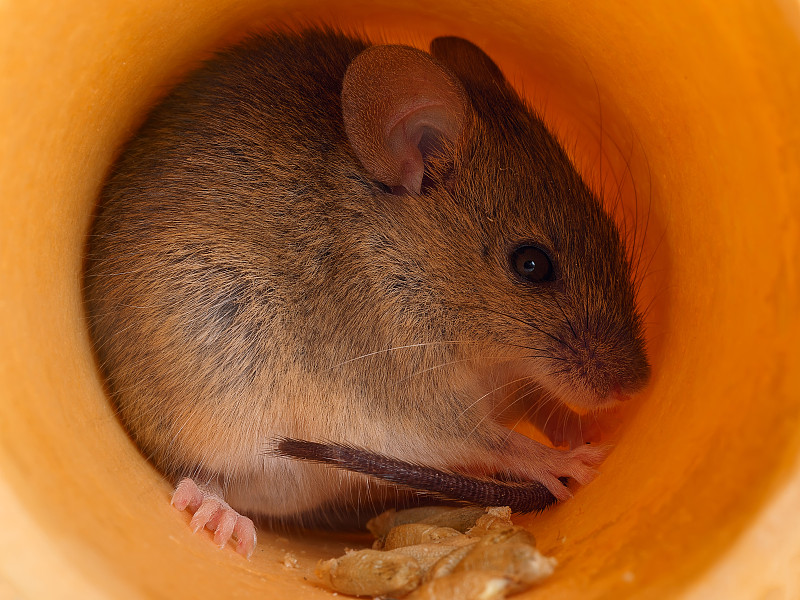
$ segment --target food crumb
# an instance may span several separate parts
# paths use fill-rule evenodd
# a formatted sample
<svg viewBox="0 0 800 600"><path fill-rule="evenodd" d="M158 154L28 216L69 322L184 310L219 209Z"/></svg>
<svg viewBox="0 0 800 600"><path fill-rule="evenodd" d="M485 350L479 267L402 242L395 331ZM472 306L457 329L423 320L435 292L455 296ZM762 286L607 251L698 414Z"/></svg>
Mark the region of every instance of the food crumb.
<svg viewBox="0 0 800 600"><path fill-rule="evenodd" d="M555 558L543 556L537 549L535 537L524 528L513 524L509 507L470 508L427 507L400 511L388 511L370 521L367 527L377 538L371 549L355 550L349 548L341 558L318 562L315 574L320 582L331 590L351 595L372 596L373 600L404 598L408 600L500 600L527 590L552 574L557 562Z"/></svg>
<svg viewBox="0 0 800 600"><path fill-rule="evenodd" d="M283 567L290 569L294 569L298 568L298 561L297 556L290 552L286 552L283 559Z"/></svg>

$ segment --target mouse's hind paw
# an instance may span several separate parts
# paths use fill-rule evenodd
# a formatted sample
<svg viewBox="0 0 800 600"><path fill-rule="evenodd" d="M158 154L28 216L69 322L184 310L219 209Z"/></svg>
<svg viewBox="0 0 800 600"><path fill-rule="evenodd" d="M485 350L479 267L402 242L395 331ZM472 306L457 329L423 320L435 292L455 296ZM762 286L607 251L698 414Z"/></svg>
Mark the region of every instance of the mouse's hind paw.
<svg viewBox="0 0 800 600"><path fill-rule="evenodd" d="M179 510L189 510L193 515L189 525L195 533L204 527L214 533L214 541L221 549L233 538L236 544L236 551L246 557L250 557L256 545L256 530L252 520L238 513L225 502L220 492L213 490L200 488L191 478L184 478L178 484L172 497L172 505Z"/></svg>

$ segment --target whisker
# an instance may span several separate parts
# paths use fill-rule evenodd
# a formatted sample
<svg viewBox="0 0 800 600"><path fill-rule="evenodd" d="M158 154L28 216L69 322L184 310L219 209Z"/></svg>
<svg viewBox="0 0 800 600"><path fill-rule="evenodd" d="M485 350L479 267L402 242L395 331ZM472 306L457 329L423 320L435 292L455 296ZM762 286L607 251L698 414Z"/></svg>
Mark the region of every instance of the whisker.
<svg viewBox="0 0 800 600"><path fill-rule="evenodd" d="M525 376L505 383L492 389L475 400L467 406L459 413L458 418L462 417L470 409L488 396L502 389L521 381L534 379L531 376ZM471 430L470 434L476 431L477 425Z"/></svg>
<svg viewBox="0 0 800 600"><path fill-rule="evenodd" d="M517 397L512 405L518 402L521 402L526 400L542 390L545 389L543 385L537 381L533 380L523 385L523 390ZM538 410L540 407L538 402L534 407ZM529 408L526 412L526 414L531 410Z"/></svg>
<svg viewBox="0 0 800 600"><path fill-rule="evenodd" d="M478 356L476 357L469 357L467 358L444 362L413 373L397 381L397 383L401 383L410 379L441 368L471 361L480 361L497 360L500 362L509 362L517 360L515 356L511 358L502 356Z"/></svg>
<svg viewBox="0 0 800 600"><path fill-rule="evenodd" d="M666 236L666 232L664 231L659 238L645 267L644 273L637 280L637 290L641 285L645 278L650 272L651 267L654 259L658 251Z"/></svg>
<svg viewBox="0 0 800 600"><path fill-rule="evenodd" d="M561 313L568 325L575 339L579 337L578 336L569 317L566 314L561 304L556 296L555 302Z"/></svg>
<svg viewBox="0 0 800 600"><path fill-rule="evenodd" d="M638 259L637 260L637 275L638 273L638 267L641 261L641 257L644 252L644 246L647 235L649 229L650 217L652 209L652 170L646 153L644 153L644 157L648 172L648 204L646 220L644 232L642 236ZM652 260L653 256L651 255L649 263ZM637 202L638 200L638 193L637 195Z"/></svg>
<svg viewBox="0 0 800 600"><path fill-rule="evenodd" d="M350 363L378 355L392 352L398 350L433 346L437 345L479 343L479 340L445 340L447 341L425 342L391 347L364 354L341 362L331 366L321 372L326 372Z"/></svg>
<svg viewBox="0 0 800 600"><path fill-rule="evenodd" d="M555 402L553 402L552 407L547 417L542 426L542 431L546 431L548 423L549 423L554 414L556 414L559 408L558 404Z"/></svg>
<svg viewBox="0 0 800 600"><path fill-rule="evenodd" d="M547 349L531 346L520 344L516 344L508 342L504 342L496 342L506 346L523 349L536 351L546 353L549 351Z"/></svg>
<svg viewBox="0 0 800 600"><path fill-rule="evenodd" d="M529 422L533 422L529 415L533 415L537 413L549 404L558 402L552 392L546 391L538 403L537 403L527 410L525 412L515 423L514 427L518 426L523 420L527 420ZM524 396L527 397L543 389L543 386L539 386ZM513 432L513 428L510 428L508 433L505 438L505 442L507 442ZM537 426L538 429L542 430L543 429Z"/></svg>
<svg viewBox="0 0 800 600"><path fill-rule="evenodd" d="M483 422L490 418L492 412L488 411L478 421L472 428L468 433L467 437L471 436L480 426ZM520 381L534 379L530 376L525 376L527 377L520 378L503 386L496 388L489 393L492 393L511 383L516 383ZM489 394L485 394L481 399L485 397ZM472 406L476 403L474 403L470 406ZM464 414L463 412L460 414Z"/></svg>
<svg viewBox="0 0 800 600"><path fill-rule="evenodd" d="M562 368L564 369L561 369L549 371L549 375L551 376L555 376L565 374L571 372L571 370L567 368Z"/></svg>
<svg viewBox="0 0 800 600"><path fill-rule="evenodd" d="M565 345L564 341L550 333L542 329L537 325L530 321L489 308L484 309L488 311L521 323L550 338L560 344Z"/></svg>

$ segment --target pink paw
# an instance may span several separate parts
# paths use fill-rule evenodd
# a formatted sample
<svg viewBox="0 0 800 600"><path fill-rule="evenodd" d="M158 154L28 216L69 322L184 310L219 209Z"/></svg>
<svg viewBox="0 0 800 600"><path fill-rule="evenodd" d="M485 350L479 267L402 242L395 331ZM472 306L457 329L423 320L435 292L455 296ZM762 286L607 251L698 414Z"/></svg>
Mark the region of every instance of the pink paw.
<svg viewBox="0 0 800 600"><path fill-rule="evenodd" d="M598 473L595 467L602 463L609 451L609 447L603 447L584 445L571 450L561 450L549 447L517 434L513 436L514 455L516 466L513 470L523 478L541 482L559 500L565 500L571 497L572 493L558 478L568 477L581 485L589 484Z"/></svg>
<svg viewBox="0 0 800 600"><path fill-rule="evenodd" d="M194 481L188 478L184 478L180 481L173 494L171 504L181 511L187 509L194 514L189 525L195 533L204 527L214 532L214 542L222 549L232 537L236 540L236 551L247 558L251 556L257 542L255 526L252 520L241 515L229 506L218 494L202 490Z"/></svg>
<svg viewBox="0 0 800 600"><path fill-rule="evenodd" d="M608 448L584 445L568 451L547 448L549 455L544 463L545 474L538 479L561 501L570 498L573 494L558 479L564 476L574 480L581 485L588 485L598 474L596 467L603 462L608 452Z"/></svg>

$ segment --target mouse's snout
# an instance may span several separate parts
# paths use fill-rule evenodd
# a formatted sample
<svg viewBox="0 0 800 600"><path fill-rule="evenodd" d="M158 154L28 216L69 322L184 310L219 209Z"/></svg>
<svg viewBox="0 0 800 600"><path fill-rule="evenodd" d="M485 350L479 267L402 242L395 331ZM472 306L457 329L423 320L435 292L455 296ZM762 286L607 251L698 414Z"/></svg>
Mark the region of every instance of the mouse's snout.
<svg viewBox="0 0 800 600"><path fill-rule="evenodd" d="M568 326L561 334L553 337L553 354L558 363L564 366L556 372L562 387L575 393L564 399L567 403L583 410L594 410L615 404L642 390L650 378L650 368L642 336L637 327L604 328L600 333L596 331L576 331Z"/></svg>

